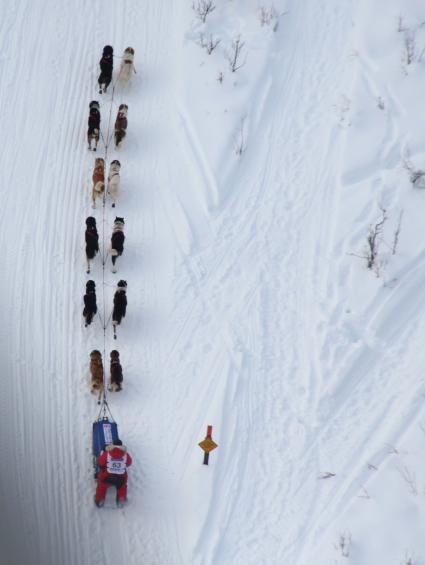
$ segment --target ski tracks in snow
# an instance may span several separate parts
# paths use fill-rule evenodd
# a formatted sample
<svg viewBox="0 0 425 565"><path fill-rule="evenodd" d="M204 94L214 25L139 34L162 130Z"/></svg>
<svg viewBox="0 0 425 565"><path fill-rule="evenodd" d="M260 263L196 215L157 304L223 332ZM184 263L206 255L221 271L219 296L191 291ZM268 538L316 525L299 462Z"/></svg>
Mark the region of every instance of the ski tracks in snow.
<svg viewBox="0 0 425 565"><path fill-rule="evenodd" d="M330 248L329 237L336 199L335 172L331 163L336 150L333 125L329 124L326 142L314 133L330 118L331 109L320 103L331 97L337 84L337 73L343 64L341 49L349 21L337 8L321 6L314 8L307 23L303 13L292 6L281 55L270 72L273 76L262 119L255 133L257 139L255 160L248 149L235 172L229 174L226 183L230 196L225 196L217 213L211 215L213 240L202 240L193 256L182 258L176 303L190 306L184 314L179 307L174 315L181 328L168 354L165 370L176 369L176 384L171 396L191 404L197 402L208 414L212 405L219 404L221 449L215 468L209 507L195 549L196 563L261 563L265 545L279 563L297 559L316 507L315 492L319 453L317 448L304 455L317 430L308 419L319 403L320 370L318 344L314 336L319 317L315 304L317 289L325 286L316 256L325 257ZM179 436L192 435L197 422L201 434L202 410L196 410L196 419L178 421ZM320 48L312 55L296 38L302 27ZM340 53L334 70L325 60L336 52ZM311 153L321 164L319 171L308 165ZM195 166L205 171L204 161L194 152ZM182 478L182 484L193 474L190 462ZM301 525L293 520L293 515L302 515ZM337 35L330 36L329 29L338 29ZM321 92L320 101L313 96L315 92ZM278 268L269 273L269 264ZM256 476L254 491L251 477ZM298 350L296 343L306 344Z"/></svg>
<svg viewBox="0 0 425 565"><path fill-rule="evenodd" d="M323 384L317 415L318 430L312 447L320 446L322 470L336 471L337 477L322 488L325 498L318 497L317 512L313 513L311 533L305 540L303 558L309 559L309 543L317 544L324 539L327 527L338 519L352 500L372 476L368 462L378 465L390 455L386 444L395 445L417 420L420 412L422 386L418 381L418 359L424 361L420 337L423 331L424 294L422 284L424 268L422 251L377 292L360 314L352 311L346 289L351 282L344 254L359 248L365 237L365 221L375 222L377 208L375 199L390 209L398 204L398 189L387 175L399 166L406 142L398 123L404 111L391 89L382 79L383 73L377 73L372 59L367 52L356 53L352 98L357 101L366 95L366 105L384 101L385 107L376 110L379 121L371 151L360 164L351 159L350 148L356 145L356 137L347 129L346 152L342 161L342 190L349 203L349 191L361 191L363 182L371 187L369 202L358 213L358 228L330 252L332 267L323 304L327 304L329 325L322 346L320 361L327 376ZM356 126L361 128L362 116L357 116Z"/></svg>
<svg viewBox="0 0 425 565"><path fill-rule="evenodd" d="M6 295L10 297L9 313L5 317L7 325L7 351L3 353L9 361L9 382L5 396L10 404L4 413L15 419L15 435L4 440L9 445L15 471L14 486L8 485L11 493L18 489L10 503L15 508L11 513L19 524L20 542L14 545L19 557L11 553L10 562L23 562L30 555L34 563L58 563L67 555L70 563L90 559L84 549L87 544L78 547L72 539L86 539L81 523L85 511L79 511L79 471L84 455L80 442L82 423L75 392L78 376L74 343L75 295L77 273L74 263L68 260L74 255L80 235L80 193L82 150L76 155L72 151L82 137L78 122L83 104L78 94L80 66L88 47L88 36L75 44L72 38L72 26L58 10L42 21L38 30L31 18L31 8L27 2L14 3L15 22L5 19L11 31L10 37L20 45L17 49L10 40L5 76L10 76L10 81L2 81L2 98L9 101L10 112L5 115L4 131L9 131L8 148L2 153L2 168L10 177L2 199L4 211L2 241L15 242L4 258ZM50 36L50 42L36 41L35 32ZM60 71L60 60L68 63L67 73ZM65 54L73 51L75 57L71 62ZM82 16L88 15L82 4L79 9ZM20 53L19 62L14 58Z"/></svg>

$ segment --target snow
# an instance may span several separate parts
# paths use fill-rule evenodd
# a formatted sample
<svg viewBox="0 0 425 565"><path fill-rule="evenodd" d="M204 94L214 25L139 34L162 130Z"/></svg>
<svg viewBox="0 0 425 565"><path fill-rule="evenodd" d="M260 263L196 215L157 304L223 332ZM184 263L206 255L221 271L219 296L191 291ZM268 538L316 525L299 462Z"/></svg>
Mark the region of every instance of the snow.
<svg viewBox="0 0 425 565"><path fill-rule="evenodd" d="M425 423L422 415L425 320L425 251L420 242L425 192L410 181L410 173L425 168L421 117L425 79L425 14L420 0L297 0L275 0L271 24L260 25L259 8L273 5L252 0L215 0L216 9L201 23L189 1L157 0L148 2L100 0L64 2L18 0L4 4L0 24L1 182L0 237L3 243L1 287L3 323L0 332L3 373L0 446L1 563L60 565L115 563L162 565L358 565L425 564L422 459ZM114 275L96 259L92 271L101 310L108 317L117 280L128 280L128 312L114 341L110 324L105 335L106 366L110 349L119 349L124 372L124 390L108 396L110 407L135 463L129 471L129 503L124 509L94 508L90 426L100 410L89 390L88 362L91 349L104 349L99 315L87 330L81 318L85 282L84 219L94 213L107 247L115 215L125 217L126 248ZM100 98L104 138L121 102L129 104L128 133L121 149L107 149L107 165L117 157L121 163L121 192L116 208L91 209L90 186L94 155L87 151L85 139L88 102ZM118 57L128 45L134 46L136 74L127 89L117 85L114 97L97 95L98 61L104 44L112 44ZM366 238L386 210L376 268L366 269ZM204 467L199 445L211 423L218 448ZM241 69L232 74L226 56L238 36L244 44ZM210 55L199 44L201 34L222 40ZM412 62L407 61L406 43L413 40ZM105 156L102 141L97 156Z"/></svg>

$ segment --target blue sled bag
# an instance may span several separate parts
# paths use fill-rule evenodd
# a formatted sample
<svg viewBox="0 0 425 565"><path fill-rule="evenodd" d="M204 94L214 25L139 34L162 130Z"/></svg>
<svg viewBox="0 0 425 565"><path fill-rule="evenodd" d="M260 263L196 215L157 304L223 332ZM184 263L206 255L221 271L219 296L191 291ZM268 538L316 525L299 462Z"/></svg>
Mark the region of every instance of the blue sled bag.
<svg viewBox="0 0 425 565"><path fill-rule="evenodd" d="M95 479L98 471L97 459L101 452L105 447L105 446L113 443L119 439L117 423L108 419L106 416L93 423L92 436L92 442L93 464L95 468Z"/></svg>

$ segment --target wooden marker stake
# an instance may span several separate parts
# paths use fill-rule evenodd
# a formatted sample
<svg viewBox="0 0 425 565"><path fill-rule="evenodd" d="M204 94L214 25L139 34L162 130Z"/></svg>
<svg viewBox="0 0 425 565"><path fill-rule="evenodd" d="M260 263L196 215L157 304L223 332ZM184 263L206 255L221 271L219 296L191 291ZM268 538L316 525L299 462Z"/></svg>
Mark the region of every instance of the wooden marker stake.
<svg viewBox="0 0 425 565"><path fill-rule="evenodd" d="M213 450L219 446L212 440L212 429L213 429L212 425L208 425L207 430L207 434L204 440L198 444L204 452L204 458L203 463L204 465L208 465L209 459L209 453Z"/></svg>

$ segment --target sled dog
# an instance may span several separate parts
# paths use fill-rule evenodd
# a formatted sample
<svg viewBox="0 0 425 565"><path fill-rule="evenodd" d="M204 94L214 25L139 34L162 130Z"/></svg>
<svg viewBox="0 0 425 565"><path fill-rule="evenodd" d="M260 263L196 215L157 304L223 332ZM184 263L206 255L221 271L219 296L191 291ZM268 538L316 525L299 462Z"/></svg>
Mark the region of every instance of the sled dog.
<svg viewBox="0 0 425 565"><path fill-rule="evenodd" d="M108 184L107 191L113 200L112 207L115 207L116 202L118 195L120 184L120 168L121 166L119 160L115 160L111 162L108 178Z"/></svg>
<svg viewBox="0 0 425 565"><path fill-rule="evenodd" d="M123 376L122 369L120 362L119 353L116 349L110 352L110 377L111 381L110 383L109 390L114 392L119 391L122 389Z"/></svg>
<svg viewBox="0 0 425 565"><path fill-rule="evenodd" d="M90 363L91 385L91 393L99 393L103 391L103 383L104 373L101 353L97 350L93 350L90 354Z"/></svg>
<svg viewBox="0 0 425 565"><path fill-rule="evenodd" d="M126 131L128 123L127 119L128 107L126 104L120 104L117 116L115 123L114 132L115 147L116 145L117 149L121 145L122 141L126 135Z"/></svg>
<svg viewBox="0 0 425 565"><path fill-rule="evenodd" d="M133 60L134 62L134 49L131 47L127 47L124 52L120 68L119 79L123 85L127 85L133 73L135 73L134 65Z"/></svg>
<svg viewBox="0 0 425 565"><path fill-rule="evenodd" d="M105 187L104 158L96 158L92 178L92 195L93 209L95 206L96 199L103 196Z"/></svg>

